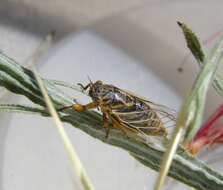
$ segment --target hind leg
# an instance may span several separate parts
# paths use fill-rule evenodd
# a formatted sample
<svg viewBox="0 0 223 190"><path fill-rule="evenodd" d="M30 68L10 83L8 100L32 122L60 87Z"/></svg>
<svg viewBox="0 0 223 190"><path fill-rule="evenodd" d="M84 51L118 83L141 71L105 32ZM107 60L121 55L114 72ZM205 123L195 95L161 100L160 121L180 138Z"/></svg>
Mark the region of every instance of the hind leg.
<svg viewBox="0 0 223 190"><path fill-rule="evenodd" d="M122 124L120 122L118 118L112 114L109 114L109 118L111 119L113 127L119 130L120 130L125 134L130 137L132 137L136 135L137 133L137 131L133 130Z"/></svg>

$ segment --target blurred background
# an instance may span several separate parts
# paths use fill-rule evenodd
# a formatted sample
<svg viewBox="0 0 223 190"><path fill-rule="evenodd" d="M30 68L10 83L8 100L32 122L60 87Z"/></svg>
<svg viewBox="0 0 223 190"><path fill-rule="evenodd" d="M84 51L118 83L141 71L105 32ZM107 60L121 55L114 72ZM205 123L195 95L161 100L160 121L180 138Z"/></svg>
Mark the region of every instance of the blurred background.
<svg viewBox="0 0 223 190"><path fill-rule="evenodd" d="M28 0L3 0L0 7L1 25L1 35L2 39L0 43L1 49L9 53L19 61L24 61L33 51L43 37L47 35L50 31L55 30L57 34L57 39L61 39L69 34L90 26L98 22L99 21L126 11L133 9L151 2L153 1L138 0L134 0L130 2L126 0L121 2L111 0L107 1L97 0L93 2L89 0L85 1L67 0L62 1L42 0L38 1ZM23 43L23 48L18 48L22 45Z"/></svg>
<svg viewBox="0 0 223 190"><path fill-rule="evenodd" d="M39 59L37 66L40 75L46 78L61 80L73 83L88 83L88 74L93 81L102 80L107 83L136 92L160 104L179 110L183 98L193 83L199 68L193 57L189 55L183 67L185 72L180 73L176 70L189 53L181 29L175 24L178 20L184 22L193 29L204 43L204 50L208 54L217 39L222 35L223 27L222 19L223 15L222 8L222 0L204 0L190 1L168 0L164 1L146 0L119 1L115 0L104 1L100 0L91 1L69 0L41 0L37 1L31 0L2 0L0 4L0 50L21 64L26 65L28 59L35 51L44 38L52 31L56 32L55 40ZM8 190L21 189L29 189L33 190L42 189L81 189L77 181L69 160L51 119L28 115L14 114L1 114L0 141L0 189ZM68 125L64 125L96 189L108 189L127 190L143 189L148 190L152 189L157 173L142 166L126 152L114 147L109 146L95 139ZM205 119L219 106L222 100L212 88L208 95L205 113ZM31 104L27 99L17 96L8 95L3 97L0 102L5 102L25 104ZM181 188L188 189L188 187L168 181L164 189L177 189ZM91 100L74 92L66 90L71 95L77 97L80 102L86 104ZM213 168L221 172L222 168L218 161L211 162L207 154L204 161L210 161Z"/></svg>

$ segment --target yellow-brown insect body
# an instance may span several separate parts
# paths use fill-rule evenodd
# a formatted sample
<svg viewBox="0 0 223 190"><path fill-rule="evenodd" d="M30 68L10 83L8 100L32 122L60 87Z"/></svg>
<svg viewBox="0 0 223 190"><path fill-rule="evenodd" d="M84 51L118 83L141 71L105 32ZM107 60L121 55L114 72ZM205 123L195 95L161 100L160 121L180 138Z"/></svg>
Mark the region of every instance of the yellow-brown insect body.
<svg viewBox="0 0 223 190"><path fill-rule="evenodd" d="M79 85L85 90L90 87L89 95L92 99L94 101L85 105L76 104L59 109L58 112L68 108L72 108L79 111L82 111L95 108L100 108L103 115L104 124L107 130L107 137L109 132L109 126L108 117L111 121L113 126L118 129L123 131L129 136L135 136L135 134L145 135L158 136L167 136L167 131L162 120L167 119L166 123L170 121L175 121L176 120L175 116L170 112L174 111L164 106L159 105L131 93L120 89L112 85L103 84L101 81L97 81L94 83L90 82L87 86Z"/></svg>
<svg viewBox="0 0 223 190"><path fill-rule="evenodd" d="M127 133L131 132L132 133L141 133L149 135L160 136L167 136L167 131L163 124L163 123L157 113L152 109L148 103L141 99L135 96L112 85L103 84L101 81L97 81L93 84L91 83L87 85L90 87L89 94L96 106L100 108L103 114L104 124L107 118L111 119L113 126Z"/></svg>

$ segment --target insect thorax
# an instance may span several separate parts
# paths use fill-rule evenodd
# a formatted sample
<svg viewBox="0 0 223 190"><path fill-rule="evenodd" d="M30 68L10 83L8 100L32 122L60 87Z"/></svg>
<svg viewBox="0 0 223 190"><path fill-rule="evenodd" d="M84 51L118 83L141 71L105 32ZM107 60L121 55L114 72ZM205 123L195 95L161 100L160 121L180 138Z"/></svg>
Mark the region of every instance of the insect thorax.
<svg viewBox="0 0 223 190"><path fill-rule="evenodd" d="M124 91L112 85L103 84L101 81L96 81L92 86L92 87L89 92L90 97L91 95L92 100L101 105L107 106L111 108L112 110L120 112L130 112L135 111L150 110L150 107L142 101L130 95Z"/></svg>

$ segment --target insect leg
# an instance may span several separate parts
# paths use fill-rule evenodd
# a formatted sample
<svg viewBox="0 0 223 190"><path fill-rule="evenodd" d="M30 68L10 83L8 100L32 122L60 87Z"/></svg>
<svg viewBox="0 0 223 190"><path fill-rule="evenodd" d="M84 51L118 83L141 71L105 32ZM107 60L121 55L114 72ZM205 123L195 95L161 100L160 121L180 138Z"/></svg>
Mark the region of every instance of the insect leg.
<svg viewBox="0 0 223 190"><path fill-rule="evenodd" d="M78 111L84 111L89 109L96 108L98 106L96 102L92 102L86 105L76 104L69 106L68 106L58 109L58 111L62 111L63 110L72 108Z"/></svg>
<svg viewBox="0 0 223 190"><path fill-rule="evenodd" d="M85 90L91 85L89 84L85 86L84 86L80 83L78 83L79 87L80 85L82 89Z"/></svg>
<svg viewBox="0 0 223 190"><path fill-rule="evenodd" d="M74 104L73 107L74 109L80 111L84 111L90 109L96 108L98 106L96 102L91 102L91 103L84 105L78 104Z"/></svg>
<svg viewBox="0 0 223 190"><path fill-rule="evenodd" d="M110 128L109 129L109 125L107 117L105 113L103 113L103 119L104 125L106 128L106 139L108 137Z"/></svg>
<svg viewBox="0 0 223 190"><path fill-rule="evenodd" d="M109 114L109 118L111 119L113 127L117 129L122 131L123 132L128 136L133 136L137 133L135 131L128 128L124 126L120 123L119 119L112 114Z"/></svg>

